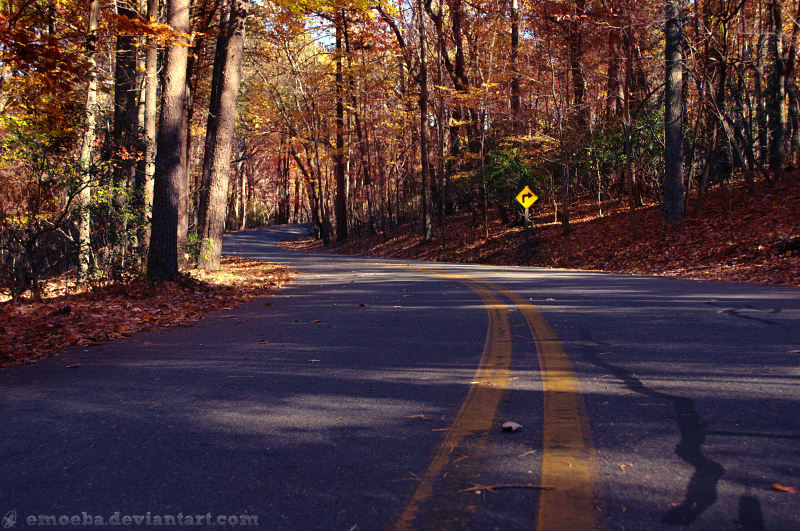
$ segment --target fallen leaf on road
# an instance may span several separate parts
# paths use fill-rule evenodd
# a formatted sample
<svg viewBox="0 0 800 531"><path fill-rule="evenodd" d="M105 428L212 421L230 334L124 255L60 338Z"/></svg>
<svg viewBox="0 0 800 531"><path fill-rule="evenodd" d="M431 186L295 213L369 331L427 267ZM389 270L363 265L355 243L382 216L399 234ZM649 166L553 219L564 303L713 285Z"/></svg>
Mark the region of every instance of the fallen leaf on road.
<svg viewBox="0 0 800 531"><path fill-rule="evenodd" d="M502 426L502 431L513 432L518 430L523 427L522 426L516 422L508 421L509 422L505 422Z"/></svg>
<svg viewBox="0 0 800 531"><path fill-rule="evenodd" d="M800 350L791 350L793 351L788 351L787 354L800 354Z"/></svg>
<svg viewBox="0 0 800 531"><path fill-rule="evenodd" d="M362 307L366 307L367 305L363 303L360 303L359 306Z"/></svg>
<svg viewBox="0 0 800 531"><path fill-rule="evenodd" d="M65 368L78 368L82 366L83 365L79 363L75 363L77 364L69 365Z"/></svg>
<svg viewBox="0 0 800 531"><path fill-rule="evenodd" d="M772 489L777 491L791 493L796 493L800 492L800 491L797 487L789 486L783 486L777 483L772 485L771 486Z"/></svg>

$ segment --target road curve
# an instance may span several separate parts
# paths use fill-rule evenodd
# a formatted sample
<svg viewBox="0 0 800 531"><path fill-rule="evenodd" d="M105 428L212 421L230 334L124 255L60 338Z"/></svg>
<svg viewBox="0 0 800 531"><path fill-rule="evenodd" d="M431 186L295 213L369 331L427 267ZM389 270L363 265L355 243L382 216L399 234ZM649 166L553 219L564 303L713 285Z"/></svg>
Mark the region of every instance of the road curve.
<svg viewBox="0 0 800 531"><path fill-rule="evenodd" d="M773 488L800 485L800 289L524 268L440 264L296 253L279 249L275 242L304 232L303 227L278 227L226 235L223 252L289 264L299 272L293 283L272 296L209 316L190 327L150 332L91 348L77 348L33 366L16 366L0 372L0 471L0 514L16 528L89 528L101 523L139 529L166 523L289 530L514 529L800 529L799 495ZM507 420L523 426L512 433L500 429Z"/></svg>

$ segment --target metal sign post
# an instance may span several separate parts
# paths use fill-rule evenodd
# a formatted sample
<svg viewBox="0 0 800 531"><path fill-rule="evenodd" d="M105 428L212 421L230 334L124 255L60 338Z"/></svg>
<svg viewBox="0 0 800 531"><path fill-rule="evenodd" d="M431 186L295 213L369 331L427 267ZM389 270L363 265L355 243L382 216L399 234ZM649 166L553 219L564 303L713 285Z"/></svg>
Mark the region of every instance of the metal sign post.
<svg viewBox="0 0 800 531"><path fill-rule="evenodd" d="M529 228L528 230L529 222L529 209L535 202L539 198L530 189L527 185L516 197L516 199L523 207L525 212L524 225L524 260L528 262L529 256Z"/></svg>

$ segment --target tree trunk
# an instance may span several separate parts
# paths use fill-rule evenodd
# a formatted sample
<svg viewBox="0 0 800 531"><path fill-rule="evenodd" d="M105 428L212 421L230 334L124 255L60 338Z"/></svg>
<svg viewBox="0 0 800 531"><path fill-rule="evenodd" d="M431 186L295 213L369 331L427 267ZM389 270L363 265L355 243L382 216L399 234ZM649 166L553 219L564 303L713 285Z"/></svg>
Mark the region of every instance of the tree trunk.
<svg viewBox="0 0 800 531"><path fill-rule="evenodd" d="M519 134L521 122L520 113L520 78L518 68L519 40L519 23L518 0L512 0L511 11L511 68L512 72L511 87L511 114L512 134ZM439 80L440 85L442 80Z"/></svg>
<svg viewBox="0 0 800 531"><path fill-rule="evenodd" d="M620 43L621 41L618 28L612 27L609 32L608 47L608 72L606 108L605 112L607 121L616 118L620 113L622 105L621 104L621 84L619 80L621 59L619 55Z"/></svg>
<svg viewBox="0 0 800 531"><path fill-rule="evenodd" d="M782 179L784 172L785 145L786 104L785 99L785 70L783 58L783 44L784 38L781 0L772 0L770 10L773 33L771 37L771 53L774 65L770 83L770 92L768 116L771 140L770 145L770 169L778 180Z"/></svg>
<svg viewBox="0 0 800 531"><path fill-rule="evenodd" d="M233 0L228 28L228 39L226 57L220 78L220 102L216 133L212 147L208 200L204 220L204 225L200 227L201 253L198 263L198 269L216 270L220 269L222 241L225 226L232 143L236 121L237 99L240 83L240 73L245 37L245 26L249 5L248 0Z"/></svg>
<svg viewBox="0 0 800 531"><path fill-rule="evenodd" d="M575 20L570 22L568 26L569 30L568 37L570 60L570 71L572 79L573 91L573 103L576 115L577 126L580 134L588 133L589 119L589 111L588 107L585 103L586 86L581 63L583 56L583 41L582 24L581 17L584 13L585 5L585 0L577 0L575 3Z"/></svg>
<svg viewBox="0 0 800 531"><path fill-rule="evenodd" d="M228 19L230 15L230 0L224 2L220 18L220 30L216 43L214 62L212 71L211 90L206 126L206 131L204 147L204 155L198 203L198 228L205 225L205 217L207 210L213 145L216 133L220 102L220 78L226 59L228 36Z"/></svg>
<svg viewBox="0 0 800 531"><path fill-rule="evenodd" d="M759 150L759 158L762 164L766 165L768 160L769 146L769 131L767 113L767 104L768 94L766 72L766 67L769 45L769 39L768 35L762 33L759 39L757 47L756 68L756 73L755 82L757 103L756 104L756 119L758 126Z"/></svg>
<svg viewBox="0 0 800 531"><path fill-rule="evenodd" d="M447 177L445 173L445 124L445 113L444 108L445 104L442 92L443 80L443 61L446 54L444 36L441 23L436 25L437 39L437 81L438 105L437 128L438 135L437 142L437 174L439 182L439 225L441 232L441 241L442 249L446 249L446 233L445 218ZM514 88L516 85L516 111L519 112L519 79L517 75L515 86L512 80L512 113L514 108ZM513 0L516 17L517 48L518 50L518 14L516 10L517 0ZM441 22L443 14L442 0L438 1L438 17ZM512 28L512 48L513 46L513 32ZM516 113L514 119L518 119Z"/></svg>
<svg viewBox="0 0 800 531"><path fill-rule="evenodd" d="M418 0L420 52L419 81L420 134L420 147L422 179L422 211L423 241L428 243L432 238L432 208L430 180L429 147L428 142L429 133L428 99L428 88L426 50L426 30L424 22L424 14L422 0Z"/></svg>
<svg viewBox="0 0 800 531"><path fill-rule="evenodd" d="M87 90L86 94L85 129L82 142L80 163L81 179L78 200L79 217L78 228L78 282L83 282L87 280L91 252L90 241L90 229L91 223L89 205L91 201L92 165L92 146L95 140L97 115L97 89L98 83L96 65L96 46L99 11L99 0L93 0L90 5L90 15L86 41L87 61L89 66Z"/></svg>
<svg viewBox="0 0 800 531"><path fill-rule="evenodd" d="M636 219L636 185L635 176L632 168L633 164L631 129L632 123L630 109L631 91L633 78L632 23L631 16L629 13L628 18L628 25L626 29L626 63L623 99L623 119L625 142L625 153L626 157L625 170L629 200L629 210L631 230L631 235L634 240L638 238L637 224Z"/></svg>
<svg viewBox="0 0 800 531"><path fill-rule="evenodd" d="M370 162L368 146L368 136L362 123L361 113L359 110L358 98L356 94L356 85L353 73L349 35L347 24L347 20L344 18L343 33L348 60L348 78L350 95L352 108L351 112L354 117L356 133L358 144L361 166L364 173L364 183L367 201L368 221L371 235L376 232L376 228L373 210L373 190L371 166Z"/></svg>
<svg viewBox="0 0 800 531"><path fill-rule="evenodd" d="M112 160L114 164L114 185L120 188L134 187L136 163L134 153L136 146L137 123L136 80L136 48L135 37L131 35L119 34L116 38L116 54L114 104L114 135ZM138 13L126 4L120 3L117 9L119 15L135 21L138 17Z"/></svg>
<svg viewBox="0 0 800 531"><path fill-rule="evenodd" d="M561 150L561 162L560 167L562 172L561 177L562 207L561 219L562 223L562 234L566 236L571 233L571 229L569 221L569 199L570 177L570 165L569 154L565 146L562 141Z"/></svg>
<svg viewBox="0 0 800 531"><path fill-rule="evenodd" d="M167 48L164 69L164 79L161 102L161 116L159 130L154 181L153 215L151 241L148 257L148 277L152 280L172 280L178 276L177 243L178 217L180 205L180 180L185 178L185 170L181 165L185 158L183 154L186 145L184 124L185 116L185 82L188 48L184 38ZM190 31L189 0L170 0L168 4L168 24L175 29L186 33Z"/></svg>
<svg viewBox="0 0 800 531"><path fill-rule="evenodd" d="M148 36L145 65L146 73L145 118L144 136L145 148L144 195L143 199L145 220L152 214L153 194L156 152L157 105L158 73L158 48L154 38ZM143 257L148 250L150 243L151 228L150 223L145 222L140 242ZM148 18L152 21L158 21L158 0L147 0L147 7Z"/></svg>
<svg viewBox="0 0 800 531"><path fill-rule="evenodd" d="M189 131L189 126L193 112L193 94L191 80L196 58L190 53L187 59L187 71L185 77L185 89L186 95L185 100L184 117L182 123L182 127L185 131L181 134L185 140L186 144L182 152L183 159L180 164L184 170L184 175L180 182L180 206L179 211L177 240L179 250L187 248L188 242L188 232L190 213L190 174L189 159L191 151L192 141L192 136Z"/></svg>
<svg viewBox="0 0 800 531"><path fill-rule="evenodd" d="M337 241L344 241L347 237L348 228L347 211L347 195L345 173L344 135L344 95L342 61L343 50L342 45L342 37L344 22L344 14L342 9L337 9L335 13L336 79L336 151L334 156L335 164L336 196L336 229Z"/></svg>
<svg viewBox="0 0 800 531"><path fill-rule="evenodd" d="M682 13L681 0L667 0L665 11L666 18L665 33L665 143L664 212L668 222L675 223L682 220L684 211L683 202L683 158L682 109L683 62L682 51Z"/></svg>

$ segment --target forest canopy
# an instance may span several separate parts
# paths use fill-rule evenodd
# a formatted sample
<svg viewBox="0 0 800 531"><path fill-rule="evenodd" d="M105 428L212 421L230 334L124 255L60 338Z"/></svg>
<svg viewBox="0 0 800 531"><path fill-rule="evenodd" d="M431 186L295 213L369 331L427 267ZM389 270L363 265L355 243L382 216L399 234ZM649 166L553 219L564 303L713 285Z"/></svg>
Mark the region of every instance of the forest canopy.
<svg viewBox="0 0 800 531"><path fill-rule="evenodd" d="M800 115L795 71L799 4L780 0L671 0L655 3L620 0L480 0L348 1L150 0L141 2L6 0L0 6L0 281L16 301L29 288L36 299L42 279L67 272L80 282L111 281L144 274L155 280L173 279L184 266L218 269L223 231L281 223L309 222L323 242L342 241L354 233L380 233L406 223L419 224L421 240L431 240L435 224L445 227L445 214L470 211L485 225L489 210L497 210L507 224L521 223L522 211L513 198L526 185L555 209L564 234L570 231L570 206L579 195L627 202L630 233L637 236L636 211L647 200L661 203L666 225L701 214L707 187L732 180L779 182L800 158Z"/></svg>

